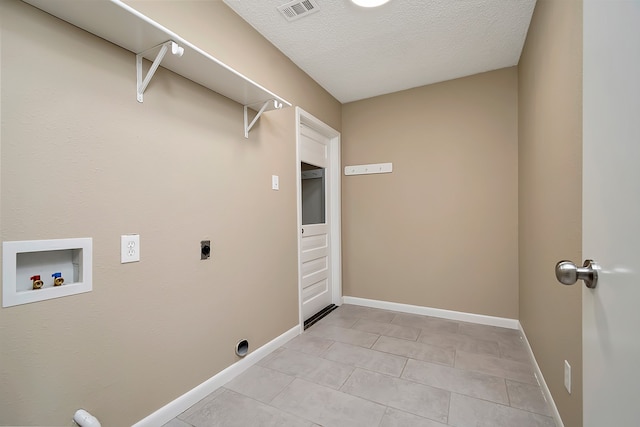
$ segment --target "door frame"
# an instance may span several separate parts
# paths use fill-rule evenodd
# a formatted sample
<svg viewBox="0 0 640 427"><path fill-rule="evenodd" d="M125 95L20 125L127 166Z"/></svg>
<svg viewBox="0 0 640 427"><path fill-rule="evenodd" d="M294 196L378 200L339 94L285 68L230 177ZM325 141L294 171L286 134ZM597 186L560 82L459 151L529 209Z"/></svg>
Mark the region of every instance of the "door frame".
<svg viewBox="0 0 640 427"><path fill-rule="evenodd" d="M342 269L341 244L341 134L337 131L301 108L296 106L296 179L297 223L298 292L299 302L299 325L302 333L304 326L302 306L303 301L302 296L301 249L301 235L300 231L302 227L300 148L301 141L300 134L302 125L308 126L329 139L328 152L328 164L325 175L327 190L329 196L326 201L328 210L327 215L329 222L330 268L332 303L339 306L342 302Z"/></svg>

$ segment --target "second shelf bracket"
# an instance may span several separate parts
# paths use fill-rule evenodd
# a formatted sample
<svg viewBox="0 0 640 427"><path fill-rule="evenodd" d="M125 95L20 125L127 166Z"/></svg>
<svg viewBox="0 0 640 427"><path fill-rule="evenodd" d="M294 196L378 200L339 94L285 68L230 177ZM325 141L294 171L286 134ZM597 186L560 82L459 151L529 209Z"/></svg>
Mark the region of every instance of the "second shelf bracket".
<svg viewBox="0 0 640 427"><path fill-rule="evenodd" d="M249 124L248 115L249 106L247 105L244 106L244 122L245 138L249 138L249 132L267 108L272 102L275 109L281 109L283 104L275 100L267 100L257 112L257 113L251 122Z"/></svg>
<svg viewBox="0 0 640 427"><path fill-rule="evenodd" d="M137 87L137 101L141 103L143 102L143 95L149 83L166 54L171 47L171 54L181 57L184 52L184 48L180 47L176 42L170 40L147 50L136 55ZM160 46L160 50L143 80L142 76L143 72L143 61L144 57L149 51L157 49Z"/></svg>

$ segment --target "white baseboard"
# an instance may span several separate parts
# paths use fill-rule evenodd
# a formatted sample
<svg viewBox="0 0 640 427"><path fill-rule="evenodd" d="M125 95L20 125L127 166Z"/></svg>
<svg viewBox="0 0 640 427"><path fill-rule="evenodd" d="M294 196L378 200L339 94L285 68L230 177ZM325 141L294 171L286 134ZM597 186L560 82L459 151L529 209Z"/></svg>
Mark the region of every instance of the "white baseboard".
<svg viewBox="0 0 640 427"><path fill-rule="evenodd" d="M505 318L454 311L420 306L375 300L345 296L343 299L343 303L383 309L413 314L424 315L453 320L507 328L512 329L520 329L520 322L516 319Z"/></svg>
<svg viewBox="0 0 640 427"><path fill-rule="evenodd" d="M564 427L564 425L554 400L543 376L532 349L522 326L518 321L520 331L524 340L526 346L529 352L531 360L534 366L536 376L542 390L544 396L546 400L549 404L552 410L552 416L554 419L557 427Z"/></svg>
<svg viewBox="0 0 640 427"><path fill-rule="evenodd" d="M157 427L165 424L201 400L220 387L239 375L278 348L301 333L301 325L297 325L249 354L245 357L212 377L176 399L156 411L133 425L133 427Z"/></svg>

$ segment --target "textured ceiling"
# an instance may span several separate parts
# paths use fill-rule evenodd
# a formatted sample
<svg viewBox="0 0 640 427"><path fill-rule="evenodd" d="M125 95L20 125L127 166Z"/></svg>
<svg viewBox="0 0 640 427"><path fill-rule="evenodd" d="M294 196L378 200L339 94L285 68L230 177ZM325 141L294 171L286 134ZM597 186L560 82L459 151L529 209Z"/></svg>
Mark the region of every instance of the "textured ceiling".
<svg viewBox="0 0 640 427"><path fill-rule="evenodd" d="M344 103L515 65L518 63L535 4L535 0L392 0L382 7L370 9L355 6L348 0L315 0L320 10L290 22L276 9L290 0L224 0L224 2L337 99Z"/></svg>

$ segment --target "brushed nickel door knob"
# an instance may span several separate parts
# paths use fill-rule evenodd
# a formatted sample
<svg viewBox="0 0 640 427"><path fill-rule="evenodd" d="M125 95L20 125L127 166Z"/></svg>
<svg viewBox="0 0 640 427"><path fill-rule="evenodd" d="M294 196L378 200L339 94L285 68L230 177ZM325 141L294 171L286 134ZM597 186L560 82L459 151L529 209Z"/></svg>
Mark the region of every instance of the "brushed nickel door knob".
<svg viewBox="0 0 640 427"><path fill-rule="evenodd" d="M584 267L578 267L571 261L564 260L557 263L555 269L556 278L561 283L565 285L573 285L579 280L583 280L586 286L592 289L597 287L598 275L599 265L592 260L585 260L583 266Z"/></svg>

